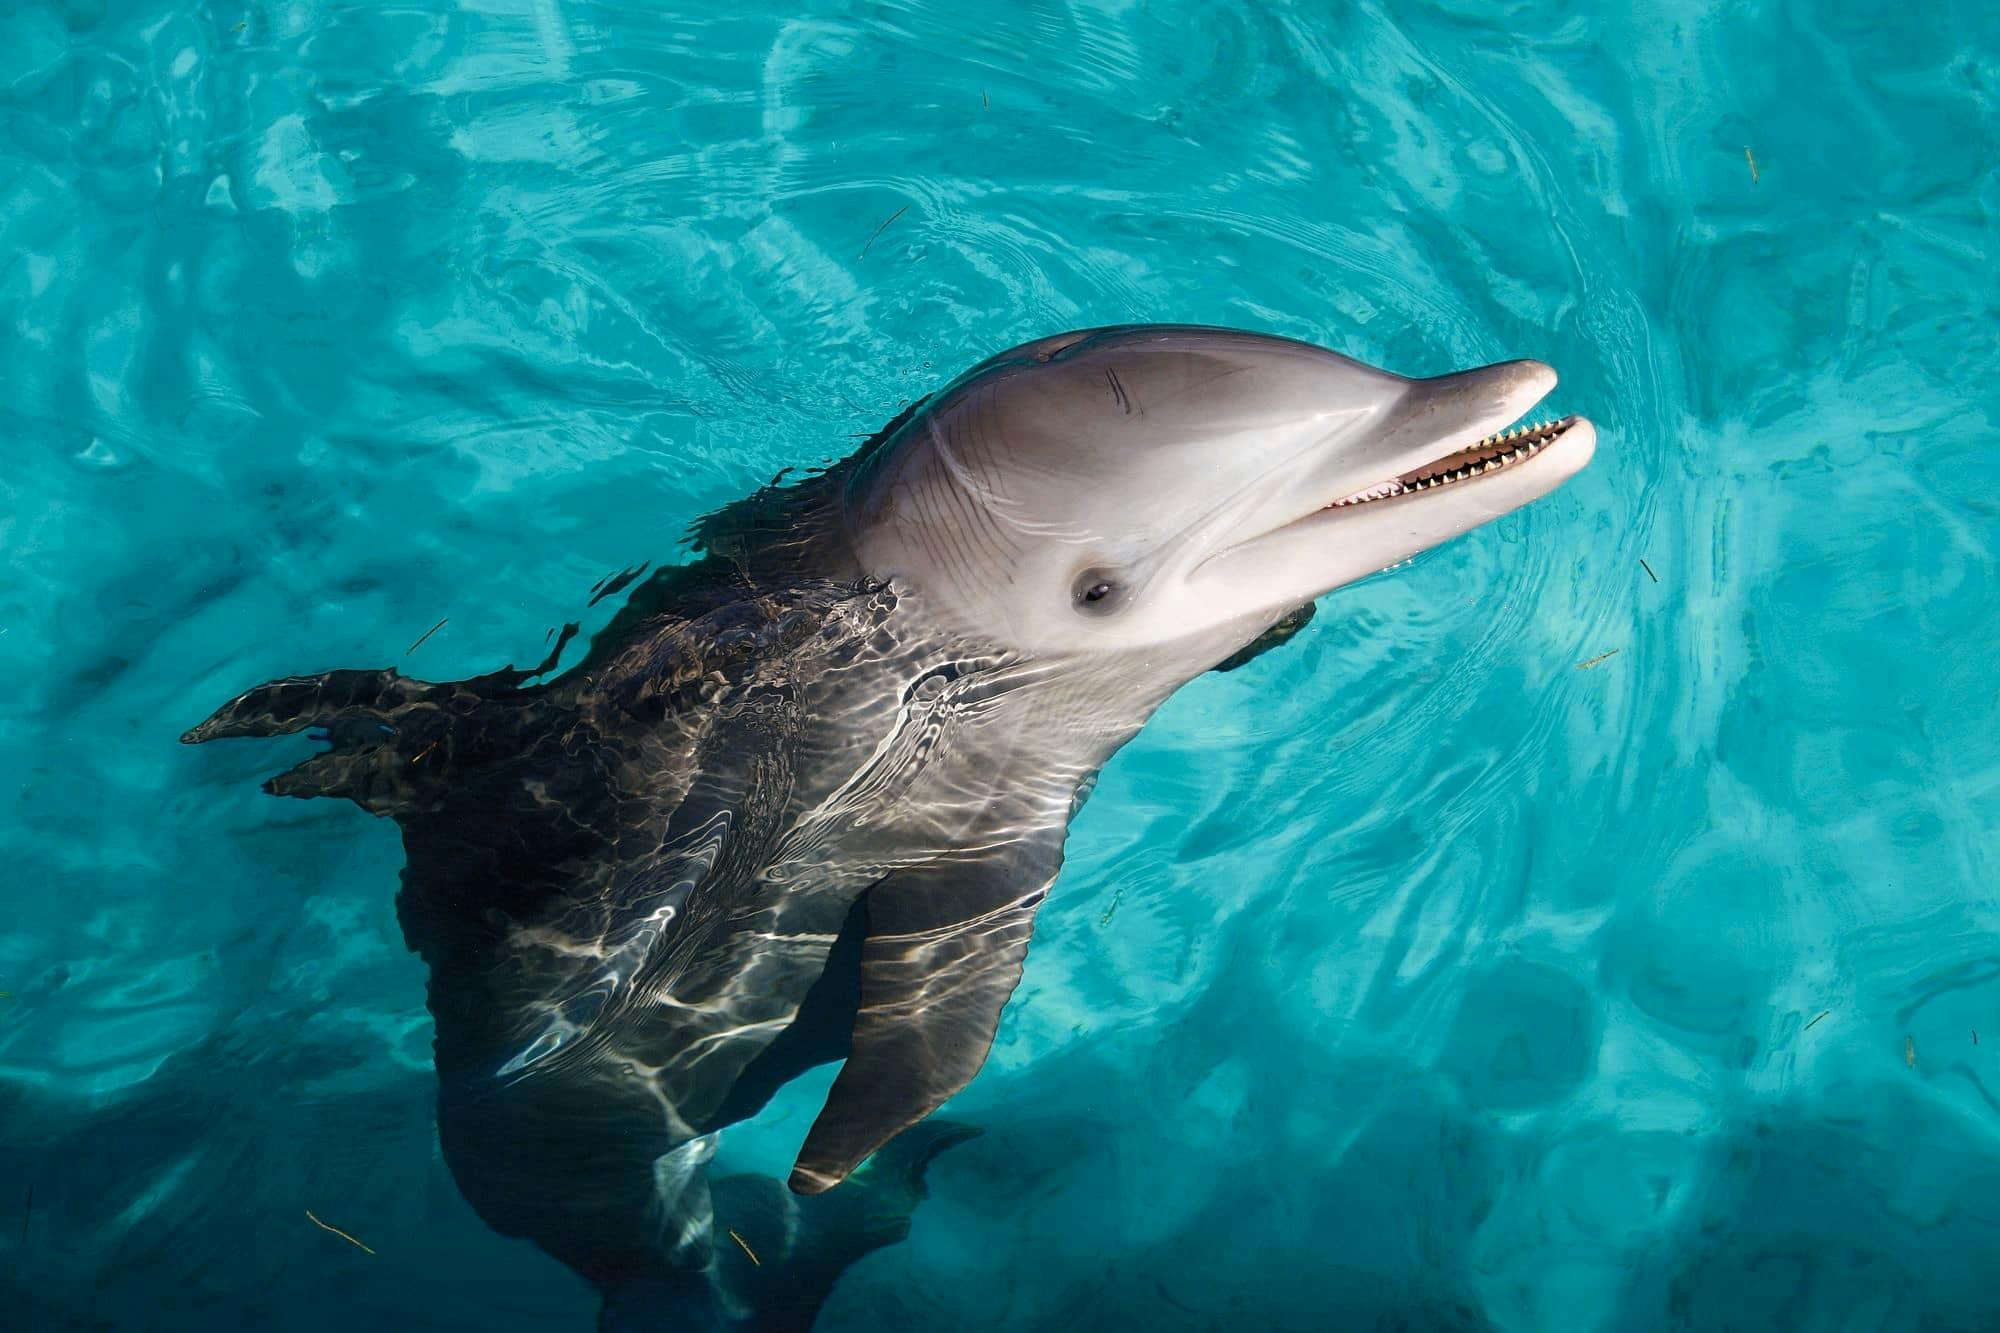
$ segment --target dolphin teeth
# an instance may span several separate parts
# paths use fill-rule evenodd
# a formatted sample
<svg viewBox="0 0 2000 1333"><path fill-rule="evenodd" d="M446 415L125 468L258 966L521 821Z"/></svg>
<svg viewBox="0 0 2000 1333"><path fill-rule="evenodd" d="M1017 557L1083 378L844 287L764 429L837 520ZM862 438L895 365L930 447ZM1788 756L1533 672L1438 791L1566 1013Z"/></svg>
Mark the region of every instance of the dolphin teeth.
<svg viewBox="0 0 2000 1333"><path fill-rule="evenodd" d="M1537 455L1543 447L1556 441L1562 434L1562 423L1556 419L1542 419L1487 436L1476 444L1459 450L1452 457L1468 460L1446 470L1437 471L1443 462L1431 464L1432 470L1386 481L1335 502L1328 507L1343 507L1448 486L1472 477L1507 468Z"/></svg>

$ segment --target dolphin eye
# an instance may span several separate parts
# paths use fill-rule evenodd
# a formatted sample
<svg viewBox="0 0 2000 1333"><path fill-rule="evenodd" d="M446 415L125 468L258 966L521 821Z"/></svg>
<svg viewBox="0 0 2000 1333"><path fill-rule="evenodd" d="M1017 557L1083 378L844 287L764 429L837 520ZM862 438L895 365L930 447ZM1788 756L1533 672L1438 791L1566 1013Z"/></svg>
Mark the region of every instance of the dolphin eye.
<svg viewBox="0 0 2000 1333"><path fill-rule="evenodd" d="M1111 611L1122 599L1122 586L1105 570L1090 570L1079 576L1074 586L1073 597L1078 610L1095 614Z"/></svg>

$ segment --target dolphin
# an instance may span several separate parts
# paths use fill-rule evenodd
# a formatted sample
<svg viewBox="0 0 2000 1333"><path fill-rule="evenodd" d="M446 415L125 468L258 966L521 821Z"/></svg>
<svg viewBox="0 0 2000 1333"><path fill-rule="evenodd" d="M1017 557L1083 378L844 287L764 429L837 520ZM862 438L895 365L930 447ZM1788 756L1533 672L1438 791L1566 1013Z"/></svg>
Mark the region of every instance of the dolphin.
<svg viewBox="0 0 2000 1333"><path fill-rule="evenodd" d="M1059 873L1067 827L1100 768L1175 690L1210 669L1236 666L1295 633L1318 598L1545 496L1588 463L1595 431L1576 415L1515 426L1557 383L1549 366L1523 359L1428 379L1405 378L1301 341L1211 327L1104 327L1043 338L990 358L905 411L853 455L792 485L773 485L698 522L689 560L643 579L575 664L556 674L563 641L541 666L434 684L386 670L339 670L275 681L244 692L182 737L189 742L316 730L328 748L264 785L275 795L343 797L400 825L407 855L397 907L408 945L428 963L441 1146L460 1189L492 1228L531 1240L602 1289L602 1328L805 1328L848 1263L905 1235L929 1159L971 1131L927 1117L976 1075L1021 972L1036 913ZM788 1180L706 1176L717 1135L809 1067L844 1060Z"/></svg>

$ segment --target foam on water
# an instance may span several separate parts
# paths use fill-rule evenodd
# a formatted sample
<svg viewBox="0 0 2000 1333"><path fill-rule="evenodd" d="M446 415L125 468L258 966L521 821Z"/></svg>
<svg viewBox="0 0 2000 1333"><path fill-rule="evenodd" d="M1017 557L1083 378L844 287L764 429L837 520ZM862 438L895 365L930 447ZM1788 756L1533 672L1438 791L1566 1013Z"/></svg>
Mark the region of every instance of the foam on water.
<svg viewBox="0 0 2000 1333"><path fill-rule="evenodd" d="M30 1L0 15L0 668L6 928L0 943L0 1303L23 1327L574 1328L592 1306L579 1281L473 1218L435 1156L422 973L394 924L395 834L348 807L272 801L255 788L288 751L176 745L178 732L242 686L295 671L395 662L438 680L532 659L607 572L671 555L688 520L788 468L835 456L948 374L1024 338L1075 326L1161 318L1261 327L1416 374L1532 354L1564 374L1552 407L1599 423L1599 461L1552 500L1332 600L1287 649L1186 689L1110 768L1085 811L989 1068L951 1109L988 1132L940 1161L911 1239L848 1275L823 1327L1351 1327L1915 1329L2000 1323L1988 1262L2000 1243L2000 697L1993 680L2000 522L2000 12L1988 4L1213 6L1167 0L741 7L519 0L377 4ZM823 1073L723 1140L722 1164L782 1172L825 1087ZM307 1222L306 1209L368 1242L372 1257Z"/></svg>

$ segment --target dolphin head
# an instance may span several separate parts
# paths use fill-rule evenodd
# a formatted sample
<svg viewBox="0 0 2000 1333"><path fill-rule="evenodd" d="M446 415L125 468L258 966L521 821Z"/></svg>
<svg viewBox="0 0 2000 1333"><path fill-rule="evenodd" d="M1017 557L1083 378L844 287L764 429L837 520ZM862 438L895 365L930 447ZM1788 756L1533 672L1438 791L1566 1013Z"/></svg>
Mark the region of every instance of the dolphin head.
<svg viewBox="0 0 2000 1333"><path fill-rule="evenodd" d="M911 415L849 478L843 508L856 551L870 575L917 590L929 607L1014 651L1037 657L1109 655L1166 664L1184 680L1244 647L1293 608L1543 497L1588 463L1595 431L1579 416L1509 431L1557 382L1549 366L1522 359L1429 379L1404 378L1306 343L1261 334L1191 326L1128 326L1068 333L1024 345L976 366Z"/></svg>

